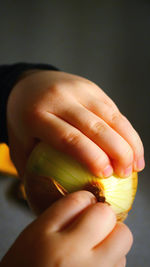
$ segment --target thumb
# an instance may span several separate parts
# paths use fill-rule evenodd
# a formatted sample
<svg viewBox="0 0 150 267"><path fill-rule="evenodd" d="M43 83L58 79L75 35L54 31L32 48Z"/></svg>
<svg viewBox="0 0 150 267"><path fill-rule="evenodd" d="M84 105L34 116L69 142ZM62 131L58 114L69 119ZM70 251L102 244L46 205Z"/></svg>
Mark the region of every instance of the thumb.
<svg viewBox="0 0 150 267"><path fill-rule="evenodd" d="M36 223L38 223L40 228L40 225L42 225L42 228L48 229L50 233L51 232L54 232L59 231L66 226L75 219L88 207L95 203L96 203L96 199L94 195L90 192L86 191L78 191L73 193L66 195L68 196L63 197L57 201L49 208L37 219Z"/></svg>

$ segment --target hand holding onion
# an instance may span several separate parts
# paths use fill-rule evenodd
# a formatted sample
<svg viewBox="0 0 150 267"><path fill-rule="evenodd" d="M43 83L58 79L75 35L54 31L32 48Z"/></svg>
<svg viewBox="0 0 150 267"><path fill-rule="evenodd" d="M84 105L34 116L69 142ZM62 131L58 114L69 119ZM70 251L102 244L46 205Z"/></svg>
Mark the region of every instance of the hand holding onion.
<svg viewBox="0 0 150 267"><path fill-rule="evenodd" d="M29 158L27 166L27 171L25 179L25 187L29 203L36 213L40 213L52 203L52 202L61 197L61 194L64 195L80 190L87 190L92 192L96 196L97 200L101 202L105 202L111 205L112 209L115 213L118 221L123 221L126 217L133 203L136 192L137 186L137 173L133 173L129 177L125 178L121 178L116 175L115 174L108 178L103 178L94 176L81 164L74 159L67 155L43 143L39 143L34 149Z"/></svg>
<svg viewBox="0 0 150 267"><path fill-rule="evenodd" d="M96 190L97 194L101 195L98 197L109 203L110 201L110 192L115 185L117 180L118 187L116 189L119 193L119 187L126 188L123 196L130 192L130 196L125 209L126 211L130 209L136 190L137 180L135 172L144 169L144 150L140 138L130 123L121 113L113 101L95 84L88 80L78 76L61 72L53 71L37 71L28 75L20 79L20 80L13 89L8 100L8 127L10 150L13 161L21 177L24 176L28 158L36 144L40 140L51 148L53 146L57 151L61 151L68 156L75 159L82 164L77 166L76 170L79 168L87 180L79 186L75 181L73 182L74 190L85 189ZM32 181L38 180L39 184L30 187L37 192L33 195L46 196L46 201L43 197L36 198L36 201L44 201L44 207L48 203L50 203L62 196L59 181L53 179L54 173L44 173L45 165L43 165L40 177L38 172L34 173L28 169L28 175L32 175L32 179L26 183L27 192ZM122 208L115 205L116 214L123 214ZM118 197L121 207L125 203L120 194ZM68 188L62 185L64 192L72 192L72 188ZM128 180L119 179L118 177L124 178L129 176ZM129 180L128 186L121 186ZM108 181L111 181L111 190L109 186ZM86 166L83 172L81 166ZM70 168L70 162L67 168ZM108 179L99 179L109 177ZM82 182L82 174L80 177ZM24 180L29 180L29 177ZM114 172L116 175L112 176ZM73 165L77 163L73 162Z"/></svg>
<svg viewBox="0 0 150 267"><path fill-rule="evenodd" d="M11 157L19 173L20 177L24 177L25 186L29 202L36 213L44 212L18 238L2 262L1 266L36 266L50 266L48 264L66 266L110 266L125 266L125 256L132 245L132 236L128 228L122 223L116 223L116 215L118 220L123 220L132 205L137 185L137 172L144 168L144 149L139 136L127 119L122 115L113 101L93 82L75 75L54 71L44 71L34 70L23 75L14 87L8 100L7 111L7 122ZM94 193L98 201L109 203L110 207L103 203L95 203ZM88 190L92 192L82 191L74 192L81 189ZM63 198L62 194L66 194L74 191ZM37 145L37 140L42 142ZM48 208L55 200L56 202Z"/></svg>
<svg viewBox="0 0 150 267"><path fill-rule="evenodd" d="M119 110L113 101L105 94L103 90L94 83L86 79L79 76L57 71L36 71L28 73L19 80L14 87L9 97L8 102L7 110L9 142L11 156L21 177L23 176L28 157L36 143L37 139L59 150L72 156L82 163L87 166L88 170L96 176L104 177L108 177L115 173L120 177L127 177L133 172L138 172L144 168L144 152L143 145L139 136L131 124Z"/></svg>

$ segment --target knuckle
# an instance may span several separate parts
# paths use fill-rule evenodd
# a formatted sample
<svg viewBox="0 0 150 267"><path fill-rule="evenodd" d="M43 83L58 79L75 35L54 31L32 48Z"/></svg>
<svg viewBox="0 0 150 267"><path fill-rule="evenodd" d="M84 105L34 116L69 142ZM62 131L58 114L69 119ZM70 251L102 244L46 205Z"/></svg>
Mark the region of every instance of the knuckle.
<svg viewBox="0 0 150 267"><path fill-rule="evenodd" d="M61 239L59 243L55 243L55 248L53 245L52 251L51 249L54 260L54 266L59 267L73 266L77 266L74 260L75 260L74 255L74 251L76 250L77 252L77 249L73 240L69 236L63 235L65 236L61 236Z"/></svg>
<svg viewBox="0 0 150 267"><path fill-rule="evenodd" d="M54 263L55 265L53 266L58 267L62 267L73 266L71 267L75 266L73 267L77 266L76 263L76 259L72 256L75 256L71 254L73 253L69 250L68 251L67 250L65 254L64 252L64 255L57 256L57 258L56 258ZM62 249L63 251L63 246ZM75 251L75 246L74 249Z"/></svg>
<svg viewBox="0 0 150 267"><path fill-rule="evenodd" d="M99 154L94 157L93 158L95 165L95 166L99 166L103 167L107 165L109 161L108 156L102 151L100 152L103 152Z"/></svg>
<svg viewBox="0 0 150 267"><path fill-rule="evenodd" d="M66 265L66 260L64 256L60 255L56 257L58 258L55 259L55 267L65 267Z"/></svg>
<svg viewBox="0 0 150 267"><path fill-rule="evenodd" d="M124 162L128 165L132 163L133 161L133 152L131 148L129 147L125 153L124 156Z"/></svg>
<svg viewBox="0 0 150 267"><path fill-rule="evenodd" d="M107 97L104 97L103 99L103 103L104 103L107 109L107 111L111 112L109 111L113 109L114 111L114 108L113 101Z"/></svg>
<svg viewBox="0 0 150 267"><path fill-rule="evenodd" d="M69 146L67 145L72 146L76 146L79 142L80 144L81 138L81 137L79 133L75 132L70 132L72 133L69 133L62 137L61 140L62 144L66 146L66 145Z"/></svg>
<svg viewBox="0 0 150 267"><path fill-rule="evenodd" d="M128 165L132 164L133 160L133 152L130 146L128 144L128 146L124 148L125 149L119 151L119 155L118 156L119 158L119 162L126 166L130 166ZM121 152L124 151L123 153Z"/></svg>
<svg viewBox="0 0 150 267"><path fill-rule="evenodd" d="M51 252L50 250L53 260L54 266L57 267L65 267L65 243L62 247L62 242L60 242L59 246L58 243L56 247L55 245L51 250ZM64 254L61 252L64 251Z"/></svg>
<svg viewBox="0 0 150 267"><path fill-rule="evenodd" d="M60 92L60 87L58 83L57 84L53 83L50 87L49 90L52 95L58 95Z"/></svg>
<svg viewBox="0 0 150 267"><path fill-rule="evenodd" d="M103 151L101 154L95 157L93 157L93 165L91 167L91 171L98 173L102 171L103 171L103 170L105 167L106 166L109 164L109 160L107 156Z"/></svg>
<svg viewBox="0 0 150 267"><path fill-rule="evenodd" d="M122 115L118 110L114 109L111 115L111 123L114 125L118 125L119 122L123 119L122 116Z"/></svg>
<svg viewBox="0 0 150 267"><path fill-rule="evenodd" d="M54 107L58 105L58 103L63 103L64 101L64 92L66 96L65 99L67 98L68 90L67 91L68 87L66 83L65 85L62 81L61 85L58 81L55 85L55 83L53 84L48 88L50 101L52 106L54 105Z"/></svg>
<svg viewBox="0 0 150 267"><path fill-rule="evenodd" d="M100 134L104 134L105 133L107 129L106 130L106 126L103 122L99 121L91 125L90 129L92 133L92 135L96 136L95 137Z"/></svg>

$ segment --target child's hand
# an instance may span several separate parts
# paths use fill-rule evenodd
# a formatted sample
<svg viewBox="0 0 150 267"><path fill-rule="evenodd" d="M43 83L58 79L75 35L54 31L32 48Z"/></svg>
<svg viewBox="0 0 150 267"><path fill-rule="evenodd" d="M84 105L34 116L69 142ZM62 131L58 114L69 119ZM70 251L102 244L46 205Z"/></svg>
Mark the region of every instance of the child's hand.
<svg viewBox="0 0 150 267"><path fill-rule="evenodd" d="M84 191L80 191L71 194L57 201L30 225L24 230L4 258L0 266L5 267L11 266L16 267L34 267L53 267L57 266L62 267L91 267L95 266L104 267L121 267L125 266L125 257L132 245L132 235L127 226L122 223L116 223L115 216L111 209L108 205L101 203L96 203L95 197L90 192Z"/></svg>
<svg viewBox="0 0 150 267"><path fill-rule="evenodd" d="M126 118L120 112L112 100L95 84L86 79L73 75L56 71L38 71L34 73L30 73L19 81L13 89L10 95L8 103L8 128L11 152L12 158L21 176L23 175L27 158L37 140L41 140L59 149L71 154L86 165L93 174L107 177L111 175L113 170L121 177L129 176L132 171L141 171L144 167L144 152L142 143L137 133Z"/></svg>

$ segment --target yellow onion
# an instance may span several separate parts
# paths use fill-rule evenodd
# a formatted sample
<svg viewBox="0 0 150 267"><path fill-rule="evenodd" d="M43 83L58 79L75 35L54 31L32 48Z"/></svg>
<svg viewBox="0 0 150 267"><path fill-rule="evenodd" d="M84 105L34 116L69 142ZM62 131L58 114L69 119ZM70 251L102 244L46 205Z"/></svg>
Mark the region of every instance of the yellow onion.
<svg viewBox="0 0 150 267"><path fill-rule="evenodd" d="M92 192L96 196L98 201L106 202L111 205L112 208L116 215L118 221L123 221L127 216L128 212L131 208L134 200L137 188L137 180L138 182L137 173L133 172L128 178L121 178L116 175L115 174L108 178L103 178L92 175L86 168L86 167L70 156L55 149L41 142L34 148L29 158L27 165L25 184L26 193L29 201L34 210L37 210L37 206L42 202L42 197L45 197L45 208L46 206L46 202L50 202L51 197L50 194L53 194L52 187L57 188L56 198L58 198L62 195L80 190L88 190Z"/></svg>

